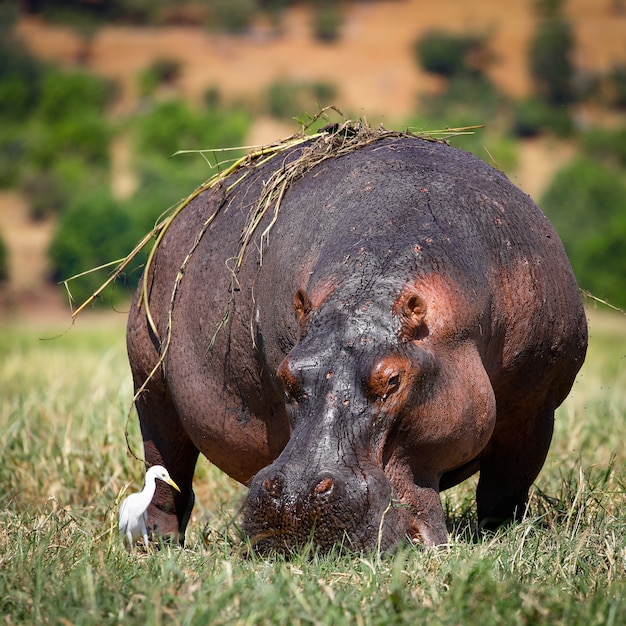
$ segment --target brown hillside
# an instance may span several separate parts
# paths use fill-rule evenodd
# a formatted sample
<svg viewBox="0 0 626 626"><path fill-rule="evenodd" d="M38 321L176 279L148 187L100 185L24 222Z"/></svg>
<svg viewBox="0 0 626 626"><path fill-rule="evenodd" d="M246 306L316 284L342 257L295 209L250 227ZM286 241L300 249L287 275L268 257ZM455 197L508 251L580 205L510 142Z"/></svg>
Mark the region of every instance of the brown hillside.
<svg viewBox="0 0 626 626"><path fill-rule="evenodd" d="M437 88L436 81L418 69L412 54L413 43L426 32L436 28L459 32L467 30L489 34L496 60L491 73L495 84L512 95L519 96L528 91L529 80L526 64L528 42L535 25L532 1L504 2L497 0L427 2L423 0L398 0L394 1L353 3L347 15L341 38L335 45L320 45L311 37L310 12L306 7L298 7L286 13L282 37L271 36L269 28L260 24L247 36L214 35L198 27L139 28L106 26L93 39L90 68L119 82L124 87L118 110L127 111L136 104L136 75L156 58L165 56L179 59L185 68L179 85L186 95L197 100L209 86L217 86L224 97L252 99L265 87L278 79L329 81L339 87L338 103L350 112L393 121L408 115L414 110L417 93ZM621 0L569 0L566 4L577 42L576 63L582 69L604 70L619 61L626 63L626 11ZM33 51L46 58L72 63L79 57L80 41L68 28L50 27L34 19L25 19L18 29Z"/></svg>
<svg viewBox="0 0 626 626"><path fill-rule="evenodd" d="M119 116L137 109L137 75L159 57L179 59L184 67L178 87L189 98L198 102L210 85L216 87L225 100L242 99L253 103L263 89L278 79L333 82L338 88L337 104L349 115L366 115L371 123L383 122L391 128L414 112L418 94L437 89L437 81L419 70L413 56L413 43L430 29L487 33L495 59L490 78L503 90L516 97L528 93L529 78L526 66L528 40L536 27L531 0L508 2L500 0L445 0L439 3L422 0L390 0L383 2L350 3L340 41L331 45L320 44L311 37L309 9L300 6L286 13L281 37L273 36L268 26L260 22L248 36L222 36L197 27L140 28L109 26L98 31L91 42L88 69L118 81L122 91L114 113ZM48 311L57 300L54 290L44 289L46 270L45 252L53 225L31 223L26 219L24 202L17 193L0 193L0 229L10 251L10 285L2 291L0 305L19 313L26 302L29 311ZM567 0L567 12L573 26L577 45L576 64L581 68L600 72L619 62L626 63L626 2L622 0ZM69 28L48 25L37 19L27 17L18 24L18 32L36 55L71 66L84 59L80 38ZM535 198L554 172L571 154L570 148L537 141L523 145L514 181ZM132 173L127 170L128 147L122 137L113 146L114 189L123 195L133 188ZM263 117L255 122L249 144L268 143L292 133L296 128Z"/></svg>

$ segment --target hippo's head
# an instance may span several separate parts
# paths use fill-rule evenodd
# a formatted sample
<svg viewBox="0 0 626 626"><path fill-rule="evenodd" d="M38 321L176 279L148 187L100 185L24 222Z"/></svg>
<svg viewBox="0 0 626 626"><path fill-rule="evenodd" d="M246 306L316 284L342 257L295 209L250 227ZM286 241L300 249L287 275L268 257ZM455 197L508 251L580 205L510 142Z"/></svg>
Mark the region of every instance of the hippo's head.
<svg viewBox="0 0 626 626"><path fill-rule="evenodd" d="M259 472L253 479L244 509L244 530L257 550L287 550L310 541L323 552L338 544L357 550L388 549L405 537L431 544L446 543L447 535L439 494L439 481L445 467L463 464L455 459L469 457L474 451L475 444L452 443L452 461L433 462L448 436L449 427L431 416L437 404L441 363L429 343L425 299L410 289L394 299L374 297L343 299L334 296L320 308L313 308L304 292L296 294L295 303L303 336L279 366L278 374L283 384L293 434L277 460ZM481 445L491 431L491 423L480 432Z"/></svg>

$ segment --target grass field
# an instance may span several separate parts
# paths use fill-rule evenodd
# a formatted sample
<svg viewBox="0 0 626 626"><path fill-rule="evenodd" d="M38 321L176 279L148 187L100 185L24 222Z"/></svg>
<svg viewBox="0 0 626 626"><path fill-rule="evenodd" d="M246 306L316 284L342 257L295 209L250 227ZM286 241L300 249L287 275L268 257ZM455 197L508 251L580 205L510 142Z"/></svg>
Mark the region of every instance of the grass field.
<svg viewBox="0 0 626 626"><path fill-rule="evenodd" d="M552 450L532 494L526 521L479 541L474 534L473 479L444 495L451 530L451 546L431 551L408 545L393 555L295 555L291 561L245 556L233 520L244 490L203 461L199 464L195 485L198 501L188 532L187 549L172 548L128 555L118 539L116 504L123 492L136 490L142 482L142 465L127 454L124 432L132 391L124 347L124 315L80 319L72 330L56 339L59 328L0 327L0 616L5 624L41 623L62 624L418 624L626 624L626 318L591 311L591 341L588 359L567 403L559 410ZM142 448L135 418L128 423L132 447L140 454Z"/></svg>

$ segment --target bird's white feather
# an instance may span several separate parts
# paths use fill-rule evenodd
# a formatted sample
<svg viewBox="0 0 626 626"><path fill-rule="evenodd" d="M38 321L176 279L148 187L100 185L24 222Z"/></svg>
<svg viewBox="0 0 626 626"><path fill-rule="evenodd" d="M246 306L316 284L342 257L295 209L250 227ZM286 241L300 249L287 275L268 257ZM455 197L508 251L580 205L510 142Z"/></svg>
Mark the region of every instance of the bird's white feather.
<svg viewBox="0 0 626 626"><path fill-rule="evenodd" d="M127 548L131 550L139 538L143 539L145 545L148 545L147 511L156 489L156 478L162 480L179 491L178 487L164 467L158 465L150 467L146 473L144 487L141 492L129 495L122 501L119 511L119 529L120 535Z"/></svg>

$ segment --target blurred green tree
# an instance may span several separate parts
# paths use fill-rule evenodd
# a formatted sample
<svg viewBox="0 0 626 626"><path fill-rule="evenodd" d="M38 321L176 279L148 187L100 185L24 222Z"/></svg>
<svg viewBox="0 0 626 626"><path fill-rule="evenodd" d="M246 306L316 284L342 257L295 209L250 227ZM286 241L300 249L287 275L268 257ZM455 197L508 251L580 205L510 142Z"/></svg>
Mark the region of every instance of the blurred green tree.
<svg viewBox="0 0 626 626"><path fill-rule="evenodd" d="M107 188L96 188L75 196L69 207L62 215L49 249L49 255L53 270L53 279L60 281L126 256L139 238L132 214L123 204L114 199ZM106 272L94 272L71 282L72 295L78 303L88 298L106 279ZM122 281L122 293L126 286Z"/></svg>
<svg viewBox="0 0 626 626"><path fill-rule="evenodd" d="M574 41L572 29L568 20L562 14L562 0L541 0L535 3L539 17L538 27L531 40L529 54L530 69L534 84L535 95L551 106L561 106L571 104L575 98L574 84L573 80L574 70L572 59L574 48Z"/></svg>
<svg viewBox="0 0 626 626"><path fill-rule="evenodd" d="M9 274L8 263L8 256L7 247L0 232L0 283L5 282L8 278Z"/></svg>
<svg viewBox="0 0 626 626"><path fill-rule="evenodd" d="M592 292L595 296L608 299L615 306L626 307L626 262L626 184L619 172L600 163L587 158L579 158L558 172L539 202L561 237L580 286Z"/></svg>
<svg viewBox="0 0 626 626"><path fill-rule="evenodd" d="M484 77L487 68L492 60L492 56L488 48L486 36L471 33L463 34L455 34L444 31L436 30L428 33L415 42L414 51L416 62L426 71L450 79L461 76Z"/></svg>

